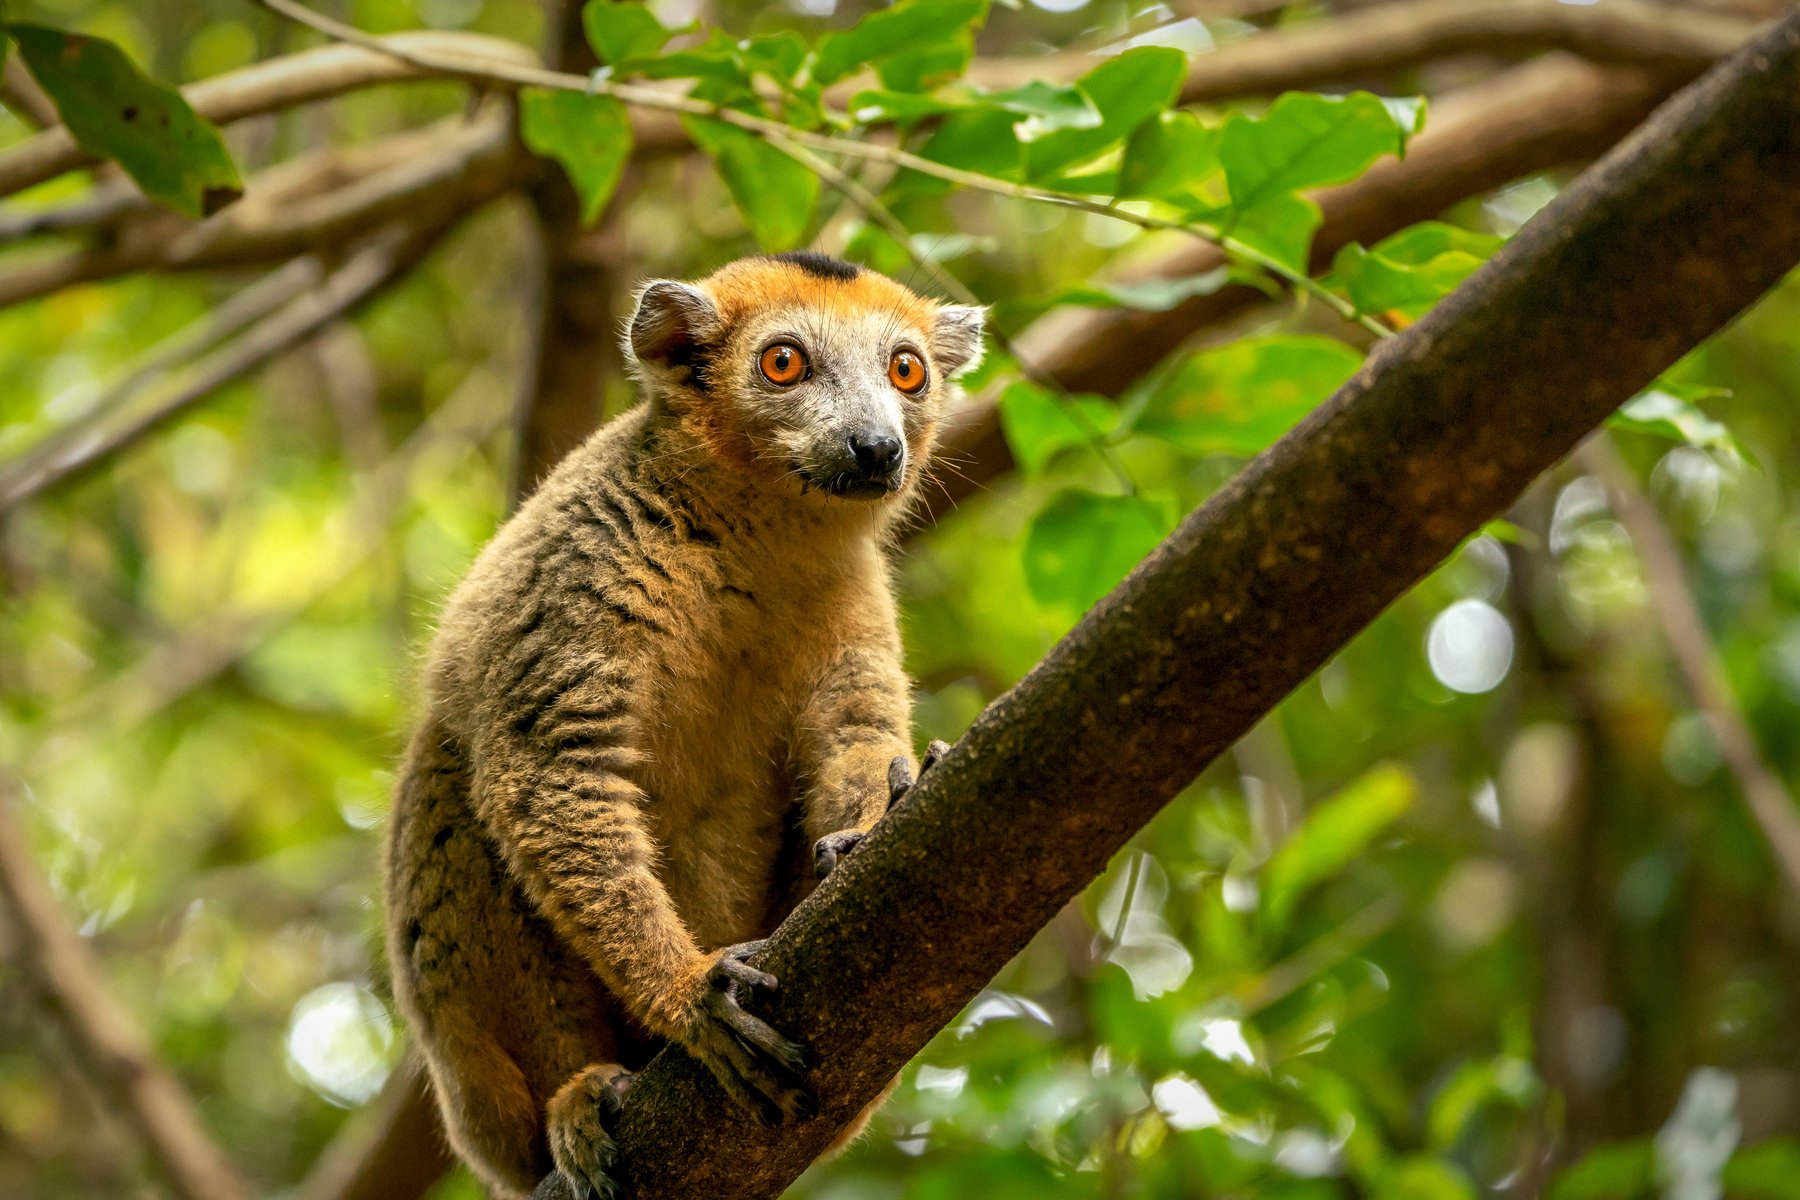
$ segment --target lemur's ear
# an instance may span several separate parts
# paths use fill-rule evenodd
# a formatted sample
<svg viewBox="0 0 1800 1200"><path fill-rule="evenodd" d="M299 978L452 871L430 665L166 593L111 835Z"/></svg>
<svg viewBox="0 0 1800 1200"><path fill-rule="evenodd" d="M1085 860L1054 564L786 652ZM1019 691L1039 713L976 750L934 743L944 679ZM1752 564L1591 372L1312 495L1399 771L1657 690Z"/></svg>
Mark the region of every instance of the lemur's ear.
<svg viewBox="0 0 1800 1200"><path fill-rule="evenodd" d="M983 307L944 305L938 309L933 336L933 354L945 376L953 377L978 365L983 353L982 336L986 311Z"/></svg>
<svg viewBox="0 0 1800 1200"><path fill-rule="evenodd" d="M687 284L666 280L649 282L639 293L636 310L629 327L629 349L638 360L648 366L674 367L687 365L694 349L715 337L721 328L719 315L711 300L701 291Z"/></svg>

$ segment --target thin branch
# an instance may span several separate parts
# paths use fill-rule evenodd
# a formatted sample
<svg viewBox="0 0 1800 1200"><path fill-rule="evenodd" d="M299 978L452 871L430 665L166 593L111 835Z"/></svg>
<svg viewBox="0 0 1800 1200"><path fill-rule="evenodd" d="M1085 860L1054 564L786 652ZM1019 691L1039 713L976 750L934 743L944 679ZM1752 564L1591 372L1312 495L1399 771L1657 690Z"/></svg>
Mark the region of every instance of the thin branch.
<svg viewBox="0 0 1800 1200"><path fill-rule="evenodd" d="M1324 216L1313 243L1312 268L1322 270L1340 248L1354 241L1369 245L1420 220L1430 219L1464 198L1497 188L1519 177L1600 154L1641 121L1679 82L1673 78L1547 57L1449 95L1435 104L1431 122L1411 143L1405 159L1378 162L1359 180L1314 194ZM1219 325L1267 301L1261 291L1234 285L1159 313L1128 309L1058 310L1041 317L1017 338L1021 352L1047 377L1069 392L1117 395L1201 330ZM996 391L971 397L943 421L942 446L963 465L959 474L945 479L946 490L926 497L924 512L929 521L1012 468L1013 461L1000 427ZM1226 266L1226 258L1209 246L1175 246L1149 269L1125 275L1128 280L1191 278Z"/></svg>
<svg viewBox="0 0 1800 1200"><path fill-rule="evenodd" d="M0 467L0 513L55 484L93 466L180 413L226 383L251 370L335 320L404 274L446 231L441 224L422 231L398 227L385 232L318 283L248 329L241 338L195 362L187 371L173 378L158 378L129 404L118 404L93 426L83 424Z"/></svg>
<svg viewBox="0 0 1800 1200"><path fill-rule="evenodd" d="M715 120L742 129L778 146L800 146L904 168L968 189L1085 212L1150 230L1178 232L1200 239L1266 271L1380 336L1389 330L1311 278L1210 224L1175 220L944 164L885 143L803 129L684 93L570 73L482 60L462 55L422 53L389 45L357 28L319 14L293 0L258 0L264 6L328 36L368 48L378 47L419 66L483 83L528 86L608 96L626 105ZM845 114L827 112L828 123L847 128L850 123Z"/></svg>
<svg viewBox="0 0 1800 1200"><path fill-rule="evenodd" d="M31 74L17 53L7 55L0 73L0 102L22 120L39 129L43 129L60 123L60 115L51 99Z"/></svg>
<svg viewBox="0 0 1800 1200"><path fill-rule="evenodd" d="M50 436L62 440L76 434L72 427L103 421L120 410L146 386L217 347L319 283L325 268L316 256L303 256L295 259L247 284L192 322L146 350L113 381L80 406L80 410L70 416L70 427ZM38 446L21 452L21 457L36 451Z"/></svg>
<svg viewBox="0 0 1800 1200"><path fill-rule="evenodd" d="M196 111L219 125L389 82L441 77L422 64L366 46L330 45L263 62L192 85L182 91ZM97 161L76 145L65 129L56 126L0 153L0 198ZM373 40L380 46L388 44L425 51L488 55L499 61L532 62L531 52L514 41L463 32L434 31L399 34Z"/></svg>
<svg viewBox="0 0 1800 1200"><path fill-rule="evenodd" d="M90 949L63 917L47 882L37 869L18 818L12 779L0 776L0 905L18 940L18 955L27 983L38 993L62 1030L87 1079L108 1100L109 1108L127 1120L172 1192L183 1200L247 1200L249 1190L206 1130L193 1101L170 1070L154 1055L148 1039L107 991L102 972Z"/></svg>
<svg viewBox="0 0 1800 1200"><path fill-rule="evenodd" d="M1734 17L1625 0L1580 6L1556 0L1403 0L1334 18L1289 26L1238 41L1196 57L1182 92L1183 103L1195 104L1290 90L1306 90L1376 76L1458 55L1515 55L1560 49L1598 63L1636 66L1690 77L1743 42L1757 25Z"/></svg>
<svg viewBox="0 0 1800 1200"><path fill-rule="evenodd" d="M454 119L428 133L402 134L379 148L399 156L377 167L374 153L324 154L307 163L291 163L270 169L270 180L212 219L194 224L158 209L112 244L31 260L0 274L0 308L42 297L65 287L141 271L202 269L263 263L345 243L392 219L414 222L453 220L509 189L531 169L531 160L517 149L506 117L495 114L473 123ZM342 181L347 162L372 165L365 174ZM337 183L318 195L321 184Z"/></svg>
<svg viewBox="0 0 1800 1200"><path fill-rule="evenodd" d="M1415 325L1376 348L1364 370L1182 524L1017 686L993 703L916 789L771 937L754 963L781 981L767 1003L772 1024L808 1038L820 1116L769 1131L738 1110L702 1066L678 1051L665 1052L637 1076L617 1130L628 1185L636 1196L720 1200L777 1194L1150 818L1226 748L1632 394L1776 284L1800 259L1800 212L1789 201L1800 184L1800 13L1711 72L1537 215L1499 254Z"/></svg>
<svg viewBox="0 0 1800 1200"><path fill-rule="evenodd" d="M1762 753L1756 737L1731 688L1730 682L1687 580L1680 550L1656 509L1603 432L1588 441L1576 455L1582 467L1596 476L1605 486L1612 509L1638 551L1652 607L1668 641L1676 665L1717 740L1723 760L1738 783L1751 814L1761 828L1790 888L1800 895L1800 807Z"/></svg>

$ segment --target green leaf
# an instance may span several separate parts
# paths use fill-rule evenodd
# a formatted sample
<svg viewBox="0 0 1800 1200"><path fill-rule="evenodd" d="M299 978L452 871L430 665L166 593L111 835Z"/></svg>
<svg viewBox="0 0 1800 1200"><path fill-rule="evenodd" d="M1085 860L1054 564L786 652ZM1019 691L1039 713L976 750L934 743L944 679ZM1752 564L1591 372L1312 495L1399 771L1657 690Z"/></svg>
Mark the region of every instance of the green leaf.
<svg viewBox="0 0 1800 1200"><path fill-rule="evenodd" d="M1327 799L1314 806L1295 833L1270 857L1262 872L1262 908L1270 924L1279 928L1307 890L1338 873L1368 849L1370 844L1413 805L1418 788L1407 769L1392 763L1375 767Z"/></svg>
<svg viewBox="0 0 1800 1200"><path fill-rule="evenodd" d="M1635 1200L1655 1194L1655 1149L1649 1139L1600 1147L1590 1152L1580 1161L1560 1173L1547 1190L1548 1200Z"/></svg>
<svg viewBox="0 0 1800 1200"><path fill-rule="evenodd" d="M1249 208L1272 195L1344 182L1359 174L1380 155L1399 151L1404 133L1380 99L1363 91L1340 97L1303 93L1284 93L1260 118L1235 113L1225 122L1219 151L1234 207Z"/></svg>
<svg viewBox="0 0 1800 1200"><path fill-rule="evenodd" d="M1340 251L1333 265L1334 278L1361 312L1394 315L1415 320L1476 270L1505 240L1438 222L1427 221L1392 236L1369 250L1353 243Z"/></svg>
<svg viewBox="0 0 1800 1200"><path fill-rule="evenodd" d="M7 27L31 71L49 94L77 144L87 153L116 161L151 199L193 217L209 216L243 196L241 179L217 129L195 113L179 92L142 74L117 46L102 39L75 35L43 26L15 23Z"/></svg>
<svg viewBox="0 0 1800 1200"><path fill-rule="evenodd" d="M1102 308L1122 307L1151 312L1168 311L1196 297L1214 294L1235 278L1231 267L1221 267L1201 274L1166 279L1154 278L1131 282L1097 282L1071 287L1046 297L1002 302L994 306L998 319L1007 325L1023 324L1056 307L1075 306Z"/></svg>
<svg viewBox="0 0 1800 1200"><path fill-rule="evenodd" d="M1374 1191L1386 1200L1475 1200L1476 1191L1461 1169L1449 1160L1417 1156L1395 1161L1380 1172Z"/></svg>
<svg viewBox="0 0 1800 1200"><path fill-rule="evenodd" d="M1221 129L1202 125L1191 112L1162 112L1139 126L1127 142L1119 173L1118 187L1120 196L1171 199L1195 196L1201 183L1218 174L1220 167L1219 151Z"/></svg>
<svg viewBox="0 0 1800 1200"><path fill-rule="evenodd" d="M1308 273L1311 242L1322 220L1321 211L1315 202L1306 197L1290 193L1274 193L1265 197L1251 208L1240 210L1224 225L1227 231L1239 241L1265 254L1299 274Z"/></svg>
<svg viewBox="0 0 1800 1200"><path fill-rule="evenodd" d="M696 144L711 157L756 240L765 250L776 251L792 248L803 239L819 196L820 182L813 173L765 141L745 131L709 118L683 117L682 124Z"/></svg>
<svg viewBox="0 0 1800 1200"><path fill-rule="evenodd" d="M980 99L984 104L1023 116L1013 127L1020 142L1033 142L1060 130L1081 130L1098 128L1102 123L1101 112L1079 87L1035 81L1014 89L983 94Z"/></svg>
<svg viewBox="0 0 1800 1200"><path fill-rule="evenodd" d="M1022 556L1028 587L1039 603L1085 611L1122 579L1165 536L1168 526L1162 507L1140 497L1103 495L1080 489L1064 489L1033 519L1025 539Z"/></svg>
<svg viewBox="0 0 1800 1200"><path fill-rule="evenodd" d="M1242 339L1218 349L1191 354L1153 384L1138 412L1131 430L1163 439L1197 455L1220 453L1248 456L1259 452L1330 396L1361 364L1361 354L1342 343L1320 336L1276 336Z"/></svg>
<svg viewBox="0 0 1800 1200"><path fill-rule="evenodd" d="M1737 1152L1723 1170L1721 1178L1725 1194L1736 1200L1800 1200L1800 1142L1790 1136L1769 1139Z"/></svg>
<svg viewBox="0 0 1800 1200"><path fill-rule="evenodd" d="M1695 399L1720 394L1699 389L1691 390L1663 382L1633 397L1608 419L1608 426L1668 439L1732 457L1748 457L1728 426L1708 416L1697 407Z"/></svg>
<svg viewBox="0 0 1800 1200"><path fill-rule="evenodd" d="M944 165L979 172L1000 178L1017 178L1021 172L1024 148L1015 134L1015 115L1001 110L978 109L954 114L940 124L921 149L923 156ZM930 192L947 191L951 185L945 181L914 174L909 177L909 183L918 190Z"/></svg>
<svg viewBox="0 0 1800 1200"><path fill-rule="evenodd" d="M1000 420L1008 443L1024 475L1038 475L1058 453L1068 448L1086 445L1096 438L1104 437L1117 424L1118 408L1100 398L1086 395L1062 397L1030 381L1018 381L1007 387L999 397Z"/></svg>
<svg viewBox="0 0 1800 1200"><path fill-rule="evenodd" d="M1068 129L1040 138L1028 147L1029 177L1040 180L1092 158L1129 136L1137 127L1174 102L1186 71L1186 58L1178 51L1163 47L1140 47L1127 51L1099 65L1075 83L1100 115L1100 123L1090 128Z"/></svg>
<svg viewBox="0 0 1800 1200"><path fill-rule="evenodd" d="M617 72L651 79L690 78L711 86L705 97L721 102L742 97L752 97L752 69L739 42L717 28L711 30L706 41L696 46L661 54L628 58L616 64Z"/></svg>
<svg viewBox="0 0 1800 1200"><path fill-rule="evenodd" d="M1231 200L1225 230L1293 268L1304 270L1311 237L1320 219L1317 206L1294 193L1354 178L1380 155L1402 150L1406 131L1381 99L1362 91L1338 98L1299 92L1283 94L1260 118L1235 113L1224 124L1218 149Z"/></svg>
<svg viewBox="0 0 1800 1200"><path fill-rule="evenodd" d="M667 28L643 4L610 0L591 0L582 9L582 21L587 40L603 64L616 65L634 59L655 56L678 31Z"/></svg>
<svg viewBox="0 0 1800 1200"><path fill-rule="evenodd" d="M846 110L851 119L860 124L907 123L949 115L976 107L975 101L967 94L940 91L931 93L903 92L884 89L867 89L853 95Z"/></svg>
<svg viewBox="0 0 1800 1200"><path fill-rule="evenodd" d="M535 153L554 159L568 174L580 199L583 224L590 224L599 216L617 185L632 146L631 124L625 105L607 96L589 96L570 91L527 88L521 92L521 133L527 146Z"/></svg>
<svg viewBox="0 0 1800 1200"><path fill-rule="evenodd" d="M828 33L818 41L809 73L813 82L827 86L866 67L873 67L887 88L909 92L961 74L973 52L972 29L986 17L987 0L904 0L894 6L870 13L848 30Z"/></svg>
<svg viewBox="0 0 1800 1200"><path fill-rule="evenodd" d="M1465 280L1502 244L1503 239L1456 228L1440 222L1426 222L1391 237L1370 250L1354 244L1342 248L1333 264L1335 280L1361 312L1395 315L1408 320L1417 318Z"/></svg>

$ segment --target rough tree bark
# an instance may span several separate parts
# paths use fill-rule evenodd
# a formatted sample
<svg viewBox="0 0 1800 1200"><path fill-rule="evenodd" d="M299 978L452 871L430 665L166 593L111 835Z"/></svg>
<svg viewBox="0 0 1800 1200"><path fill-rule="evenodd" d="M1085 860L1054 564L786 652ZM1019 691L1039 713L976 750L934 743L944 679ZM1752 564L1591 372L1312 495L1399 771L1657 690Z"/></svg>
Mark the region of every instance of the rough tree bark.
<svg viewBox="0 0 1800 1200"><path fill-rule="evenodd" d="M633 1193L668 1200L776 1194L1152 815L1248 727L1630 395L1774 284L1800 257L1800 12L1688 88L1531 223L1498 257L1418 325L1381 346L1348 385L1177 529L1020 684L994 703L918 789L773 937L758 963L782 980L770 1015L815 1047L821 1116L775 1132L757 1127L685 1054L665 1053L639 1077L620 1130Z"/></svg>

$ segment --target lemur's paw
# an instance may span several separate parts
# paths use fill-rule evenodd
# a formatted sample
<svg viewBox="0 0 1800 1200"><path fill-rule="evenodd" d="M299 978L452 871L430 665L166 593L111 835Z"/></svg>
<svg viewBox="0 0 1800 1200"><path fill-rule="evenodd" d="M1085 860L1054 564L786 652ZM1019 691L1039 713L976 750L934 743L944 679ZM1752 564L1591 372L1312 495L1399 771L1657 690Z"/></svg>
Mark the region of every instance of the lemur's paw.
<svg viewBox="0 0 1800 1200"><path fill-rule="evenodd" d="M950 744L936 738L929 743L921 760L918 776L913 775L907 756L897 756L891 761L888 773L889 805L890 810L902 802L920 778L949 752Z"/></svg>
<svg viewBox="0 0 1800 1200"><path fill-rule="evenodd" d="M778 990L777 979L745 962L765 945L762 940L728 947L720 951L705 977L707 986L685 1047L711 1071L732 1099L767 1125L775 1126L787 1116L806 1121L816 1114L817 1104L802 1075L811 1064L806 1048L790 1041L743 1007L743 1002Z"/></svg>
<svg viewBox="0 0 1800 1200"><path fill-rule="evenodd" d="M834 870L840 859L847 856L858 847L866 835L866 831L846 830L827 835L816 842L813 849L815 877L822 880Z"/></svg>
<svg viewBox="0 0 1800 1200"><path fill-rule="evenodd" d="M564 1193L578 1200L618 1200L623 1192L618 1178L619 1152L615 1136L623 1097L636 1076L619 1068L590 1067L560 1089L547 1106L548 1134L552 1158L565 1186Z"/></svg>

